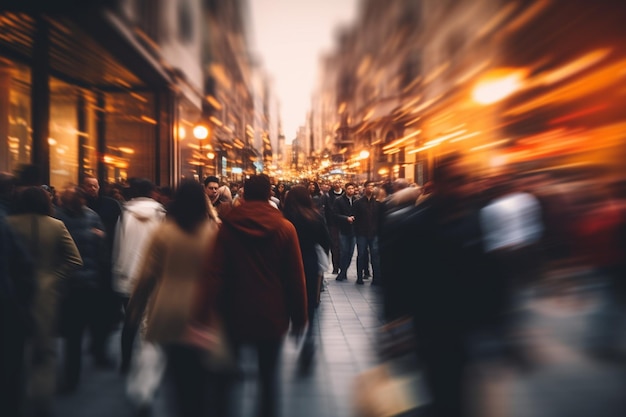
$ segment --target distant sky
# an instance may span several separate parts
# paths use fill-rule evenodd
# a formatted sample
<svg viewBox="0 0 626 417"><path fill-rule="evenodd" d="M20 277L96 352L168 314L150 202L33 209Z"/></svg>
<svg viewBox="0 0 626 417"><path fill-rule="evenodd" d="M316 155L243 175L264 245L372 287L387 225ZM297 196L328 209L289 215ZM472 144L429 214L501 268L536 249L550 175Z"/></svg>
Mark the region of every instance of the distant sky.
<svg viewBox="0 0 626 417"><path fill-rule="evenodd" d="M298 127L305 124L306 113L310 106L312 92L315 86L318 69L318 60L322 52L327 52L333 49L335 45L334 34L338 26L344 26L355 21L359 0L248 0L252 23L251 34L252 48L261 59L265 68L273 80L274 90L280 102L282 125L287 144L295 138Z"/></svg>

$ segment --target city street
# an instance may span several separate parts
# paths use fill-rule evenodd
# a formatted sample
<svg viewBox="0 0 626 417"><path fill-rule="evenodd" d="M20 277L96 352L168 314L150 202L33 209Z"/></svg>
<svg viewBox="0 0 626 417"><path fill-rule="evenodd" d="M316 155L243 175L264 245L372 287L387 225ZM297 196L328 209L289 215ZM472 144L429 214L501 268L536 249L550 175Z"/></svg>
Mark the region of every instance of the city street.
<svg viewBox="0 0 626 417"><path fill-rule="evenodd" d="M471 407L479 416L550 417L623 417L626 413L626 372L624 366L615 360L600 360L592 353L604 345L626 348L625 314L609 310L606 288L601 280L595 282L570 280L566 283L520 296L520 342L524 344L533 367L524 373L501 364L474 366L468 370L466 382L469 390ZM284 417L344 417L380 415L371 407L380 399L392 398L396 411L406 408L401 391L389 385L376 396L363 394L380 375L375 347L380 324L381 294L379 287L354 285L354 260L346 281L338 283L331 274L326 274L327 291L323 292L318 318L318 356L311 374L303 377L296 370L297 347L292 339L287 339L283 350L281 403ZM81 385L75 394L58 397L56 410L59 416L124 417L133 415L133 410L124 393L125 381L116 371L95 370L87 357L85 361ZM240 388L243 400L238 406L238 416L251 416L254 402L256 369L251 357L244 350L243 361L244 378ZM418 379L414 379L411 386L419 403L427 403L429 397ZM164 417L168 415L163 395L158 395L152 416ZM367 401L367 407L356 407L355 397ZM119 340L118 333L112 343L112 350L117 349ZM413 411L412 415L426 415Z"/></svg>
<svg viewBox="0 0 626 417"><path fill-rule="evenodd" d="M293 339L287 338L283 349L282 372L282 396L283 416L352 417L355 376L377 364L374 344L381 321L379 313L381 305L380 288L370 286L368 280L364 286L354 285L354 275L355 261L353 261L348 282L337 282L332 274L326 274L327 290L323 293L318 315L318 356L311 374L307 376L300 375L296 368L298 349ZM125 395L125 379L116 371L95 370L86 353L80 387L74 394L58 397L56 411L58 416L124 417L133 415L133 410ZM243 351L244 384L241 388L244 400L239 406L239 415L244 416L252 415L256 371L251 358ZM162 394L157 400L152 415L156 417L168 416ZM119 331L111 342L111 351L119 352Z"/></svg>

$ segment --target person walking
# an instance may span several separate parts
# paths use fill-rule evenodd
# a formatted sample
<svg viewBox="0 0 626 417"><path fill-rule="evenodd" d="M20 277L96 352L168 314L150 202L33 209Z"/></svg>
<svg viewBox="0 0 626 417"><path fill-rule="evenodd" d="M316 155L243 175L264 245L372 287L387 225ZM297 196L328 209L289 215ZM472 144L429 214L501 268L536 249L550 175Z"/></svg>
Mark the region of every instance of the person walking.
<svg viewBox="0 0 626 417"><path fill-rule="evenodd" d="M4 215L0 213L0 411L2 415L13 416L21 416L24 381L24 355L25 341L31 334L33 323L31 314L32 302L35 288L34 261L27 249L9 226Z"/></svg>
<svg viewBox="0 0 626 417"><path fill-rule="evenodd" d="M346 183L345 188L345 194L338 198L333 205L334 211L334 218L339 230L340 254L340 271L336 278L337 282L347 280L347 270L350 265L356 243L356 237L354 233L354 224L355 218L353 208L355 200L354 194L356 188L354 183Z"/></svg>
<svg viewBox="0 0 626 417"><path fill-rule="evenodd" d="M105 259L104 255L105 235L104 226L99 216L85 205L86 199L83 189L74 185L62 191L60 198L61 206L56 209L55 217L63 222L70 233L83 259L83 266L74 270L68 278L68 286L66 295L61 306L61 326L62 332L65 337L65 381L64 392L73 392L78 386L81 368L83 334L87 327L93 330L98 311L97 301L102 298L102 291L100 274L103 269ZM92 330L92 344L94 338Z"/></svg>
<svg viewBox="0 0 626 417"><path fill-rule="evenodd" d="M112 269L113 261L112 256L116 225L120 217L122 208L118 200L101 194L100 186L98 179L92 176L86 176L83 181L82 187L85 193L86 206L98 214L103 224L105 233L104 253L100 273L100 290L97 294L97 299L93 301L97 305L92 330L91 350L95 360L96 366L103 368L109 368L113 366L113 362L107 352L107 342L112 331L121 319L121 310L119 300L112 287Z"/></svg>
<svg viewBox="0 0 626 417"><path fill-rule="evenodd" d="M294 225L298 236L306 279L309 327L308 326L299 360L301 371L308 372L312 363L315 351L315 342L314 335L315 329L315 315L318 305L324 270L320 272L317 245L323 249L321 256L327 256L330 246L330 237L322 215L318 212L314 202L305 186L295 186L290 189L286 196L283 213L285 217Z"/></svg>
<svg viewBox="0 0 626 417"><path fill-rule="evenodd" d="M197 318L202 322L210 321L210 310L216 306L224 322L224 329L232 345L236 356L243 345L252 346L257 353L259 372L259 381L257 417L270 417L278 415L278 366L282 342L291 324L291 331L297 337L301 336L307 322L307 300L304 268L296 229L281 213L269 204L271 183L268 175L251 175L244 183L246 199L224 216L217 238L218 243L210 256L213 260L201 284L199 292ZM234 381L225 387L229 392Z"/></svg>
<svg viewBox="0 0 626 417"><path fill-rule="evenodd" d="M192 180L185 180L177 188L166 221L158 225L147 245L143 263L139 270L128 308L129 321L137 326L146 313L145 341L159 344L165 352L167 359L166 379L172 382L177 416L184 417L206 416L210 408L206 399L209 375L202 362L202 351L186 342L185 330L192 320L194 295L205 265L212 260L207 258L207 253L211 253L216 241L218 225L208 214L207 203L202 184Z"/></svg>
<svg viewBox="0 0 626 417"><path fill-rule="evenodd" d="M337 274L339 273L340 261L340 249L339 228L335 219L334 206L336 200L345 194L345 192L342 187L342 183L339 179L333 182L333 187L324 198L324 214L331 238L331 249L332 273Z"/></svg>
<svg viewBox="0 0 626 417"><path fill-rule="evenodd" d="M116 227L113 249L113 288L119 294L123 307L127 306L131 291L135 284L139 268L143 261L145 248L151 234L164 219L166 214L165 208L153 198L154 184L146 179L133 179L131 183L131 193L134 197L124 205L122 213ZM128 373L130 368L133 344L137 330L125 319L121 339L121 362L120 371L124 374Z"/></svg>
<svg viewBox="0 0 626 417"><path fill-rule="evenodd" d="M378 238L381 207L382 205L375 197L373 193L374 189L374 181L366 181L364 188L364 196L354 202L353 210L355 219L354 226L357 248L357 279L356 284L361 285L364 283L365 274L368 269L368 261L371 261L373 274L372 284L376 285L382 281L380 270L380 260Z"/></svg>
<svg viewBox="0 0 626 417"><path fill-rule="evenodd" d="M28 373L26 380L27 403L32 414L36 416L44 416L50 414L56 386L56 349L57 321L61 292L71 271L83 265L80 254L70 234L62 221L51 217L52 207L49 195L41 187L31 186L21 190L17 198L15 214L7 217L7 222L29 252L35 263L35 284L33 300L30 314L33 319L32 335L27 342L28 348L26 358Z"/></svg>

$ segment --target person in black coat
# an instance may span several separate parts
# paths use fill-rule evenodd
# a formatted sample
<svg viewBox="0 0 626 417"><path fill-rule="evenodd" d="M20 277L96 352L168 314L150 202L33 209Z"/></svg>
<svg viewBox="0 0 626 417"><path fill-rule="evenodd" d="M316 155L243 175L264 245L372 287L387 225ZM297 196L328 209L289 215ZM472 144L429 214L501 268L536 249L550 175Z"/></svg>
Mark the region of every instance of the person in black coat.
<svg viewBox="0 0 626 417"><path fill-rule="evenodd" d="M340 271L336 278L337 282L347 280L347 270L350 265L356 243L356 237L354 231L354 224L355 218L353 210L354 201L356 201L355 194L356 187L354 183L346 183L345 188L345 193L336 199L333 206L334 220L339 231L340 255Z"/></svg>
<svg viewBox="0 0 626 417"><path fill-rule="evenodd" d="M295 186L288 191L285 200L283 214L295 227L299 240L306 280L309 326L305 338L300 358L301 369L306 372L310 367L315 348L314 343L315 315L318 303L324 271L320 271L318 255L316 245L320 245L326 255L330 248L330 236L322 216L318 211L307 189L303 186Z"/></svg>
<svg viewBox="0 0 626 417"><path fill-rule="evenodd" d="M24 368L24 351L26 339L30 334L33 324L33 319L30 312L35 289L34 274L34 264L28 251L7 224L4 216L0 214L0 415L15 416L21 415L21 405L23 398L25 381Z"/></svg>
<svg viewBox="0 0 626 417"><path fill-rule="evenodd" d="M112 287L112 250L116 225L122 210L120 203L116 199L101 195L98 178L86 176L83 181L82 187L85 192L86 206L98 214L103 224L105 233L103 262L100 273L100 291L98 295L98 299L94 301L98 306L92 329L93 334L92 351L97 366L106 368L110 368L114 364L106 352L107 341L112 331L122 318L120 302Z"/></svg>
<svg viewBox="0 0 626 417"><path fill-rule="evenodd" d="M61 207L56 209L55 217L62 221L70 233L83 259L83 266L73 271L69 278L67 292L61 306L61 320L62 334L66 337L65 348L65 372L66 384L64 388L69 392L74 390L78 385L81 367L83 332L88 327L93 328L99 313L97 301L102 298L101 274L106 255L104 250L105 236L104 226L98 214L85 206L86 200L84 192L80 187L69 187L61 193ZM101 342L93 339L93 343Z"/></svg>
<svg viewBox="0 0 626 417"><path fill-rule="evenodd" d="M382 207L382 203L376 200L373 194L374 186L374 181L366 181L364 188L364 195L354 203L353 211L355 218L354 228L356 237L357 251L357 284L363 284L364 275L364 271L368 270L368 259L371 260L373 275L372 284L376 285L382 282L380 267L379 244L378 240L380 211Z"/></svg>
<svg viewBox="0 0 626 417"><path fill-rule="evenodd" d="M459 156L455 154L442 159L436 169L432 196L417 205L410 205L388 213L383 221L385 272L384 298L385 316L389 321L405 316L412 317L417 343L417 355L423 367L425 381L432 396L432 410L435 417L460 417L465 415L463 374L470 359L471 335L502 311L498 303L503 299L483 254L478 209L471 201L472 189L465 171L461 168Z"/></svg>

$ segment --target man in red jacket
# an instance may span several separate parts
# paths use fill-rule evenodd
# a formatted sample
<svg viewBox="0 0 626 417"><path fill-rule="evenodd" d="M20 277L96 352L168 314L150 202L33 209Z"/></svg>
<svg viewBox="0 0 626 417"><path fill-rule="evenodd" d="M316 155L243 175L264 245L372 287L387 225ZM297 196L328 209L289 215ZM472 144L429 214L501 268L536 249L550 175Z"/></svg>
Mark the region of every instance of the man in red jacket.
<svg viewBox="0 0 626 417"><path fill-rule="evenodd" d="M307 323L307 302L304 270L296 231L292 224L283 217L281 213L269 204L271 185L268 175L252 175L244 184L246 198L243 204L234 208L225 215L217 239L217 245L210 259L209 273L202 284L200 306L209 309L217 307L223 321L225 331L236 353L242 345L251 345L257 352L259 371L259 403L258 416L268 417L277 415L278 408L277 368L281 345L291 323L292 333L297 336L301 335Z"/></svg>

